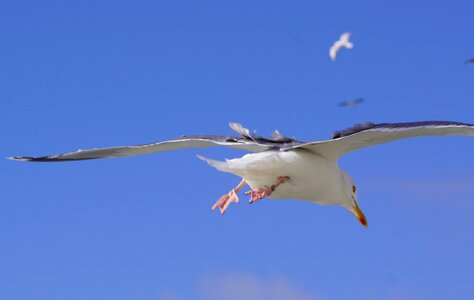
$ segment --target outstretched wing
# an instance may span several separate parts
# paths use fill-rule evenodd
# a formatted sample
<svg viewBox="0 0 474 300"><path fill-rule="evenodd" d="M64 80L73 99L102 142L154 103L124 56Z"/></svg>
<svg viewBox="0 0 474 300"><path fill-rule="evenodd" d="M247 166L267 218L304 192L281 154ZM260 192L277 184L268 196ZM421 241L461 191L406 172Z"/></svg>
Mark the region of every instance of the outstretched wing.
<svg viewBox="0 0 474 300"><path fill-rule="evenodd" d="M338 106L343 107L349 106L349 101L342 101L344 102L340 102L339 101Z"/></svg>
<svg viewBox="0 0 474 300"><path fill-rule="evenodd" d="M376 124L370 123L360 124L342 131L335 132L333 139L300 144L281 150L298 149L304 149L330 159L336 159L345 154L358 149L401 139L422 136L444 136L451 135L474 136L474 124L446 121L426 121L424 122L386 123Z"/></svg>
<svg viewBox="0 0 474 300"><path fill-rule="evenodd" d="M335 61L337 53L338 49L339 51L340 46L338 42L336 42L330 47L329 52L329 54L331 61Z"/></svg>
<svg viewBox="0 0 474 300"><path fill-rule="evenodd" d="M98 148L67 153L63 154L47 156L31 157L23 156L9 157L9 159L22 161L49 162L83 160L105 158L112 158L155 153L165 151L189 148L204 148L214 146L222 146L254 152L259 152L274 149L279 149L284 146L288 147L301 143L291 138L284 136L278 132L274 133L274 137L266 138L250 134L249 130L238 123L229 123L230 128L241 135L239 137L229 136L206 135L192 136L185 136L172 140L154 143L128 146L122 146L106 148Z"/></svg>
<svg viewBox="0 0 474 300"><path fill-rule="evenodd" d="M351 35L351 33L349 32L344 32L344 33L340 35L340 41L348 41Z"/></svg>
<svg viewBox="0 0 474 300"><path fill-rule="evenodd" d="M113 158L137 155L155 153L165 151L189 148L204 148L214 146L223 146L250 151L257 152L267 150L269 147L250 140L228 136L196 136L192 137L183 137L172 140L154 143L128 146L122 146L106 148L99 148L84 150L57 155L33 157L10 157L8 159L24 161L47 162L64 161L83 160L103 158Z"/></svg>

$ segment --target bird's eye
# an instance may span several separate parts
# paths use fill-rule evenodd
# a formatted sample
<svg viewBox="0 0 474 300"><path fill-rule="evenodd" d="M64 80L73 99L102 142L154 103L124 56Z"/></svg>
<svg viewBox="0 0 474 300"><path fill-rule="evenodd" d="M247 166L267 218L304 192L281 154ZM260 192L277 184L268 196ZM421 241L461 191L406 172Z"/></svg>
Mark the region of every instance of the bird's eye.
<svg viewBox="0 0 474 300"><path fill-rule="evenodd" d="M356 194L356 190L357 190L355 185L353 185L352 189L354 194L355 192Z"/></svg>

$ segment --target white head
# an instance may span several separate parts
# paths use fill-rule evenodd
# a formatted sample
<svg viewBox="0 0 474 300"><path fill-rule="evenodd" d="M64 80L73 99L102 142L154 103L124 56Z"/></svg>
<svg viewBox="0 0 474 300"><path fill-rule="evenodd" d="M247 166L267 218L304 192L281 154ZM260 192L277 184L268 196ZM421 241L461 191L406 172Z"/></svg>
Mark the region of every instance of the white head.
<svg viewBox="0 0 474 300"><path fill-rule="evenodd" d="M345 172L341 170L342 174L342 187L343 191L344 203L342 206L349 210L358 220L365 228L368 224L365 216L359 207L357 199L357 187L352 178Z"/></svg>

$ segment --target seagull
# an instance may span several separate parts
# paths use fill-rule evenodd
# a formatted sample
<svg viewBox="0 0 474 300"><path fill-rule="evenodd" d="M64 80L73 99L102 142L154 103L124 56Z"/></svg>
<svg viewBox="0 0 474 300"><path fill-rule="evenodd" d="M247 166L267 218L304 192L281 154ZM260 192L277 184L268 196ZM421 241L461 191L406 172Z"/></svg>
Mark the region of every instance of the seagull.
<svg viewBox="0 0 474 300"><path fill-rule="evenodd" d="M33 157L22 156L8 157L13 160L36 162L57 162L122 157L188 148L204 148L212 146L224 146L252 152L237 158L220 161L198 156L217 170L234 174L242 179L238 185L218 199L212 207L212 211L219 207L221 214L225 213L231 203L236 203L240 201L237 195L246 184L251 188L244 195L250 195L249 204L265 198L276 199L293 199L304 200L323 205L337 205L346 209L355 216L362 225L368 227L367 219L360 208L357 197L357 187L350 175L338 167L338 161L341 156L358 149L401 139L422 136L436 136L455 135L474 136L474 124L448 121L424 121L422 122L388 123L369 123L359 124L344 130L335 132L332 139L308 142L299 141L284 135L277 130L268 138L252 134L239 123L229 123L230 128L239 136L206 135L184 136L170 140L148 144L84 150L57 155Z"/></svg>
<svg viewBox="0 0 474 300"><path fill-rule="evenodd" d="M337 41L333 43L329 50L329 53L331 61L335 61L337 53L340 49L340 48L344 47L348 49L352 49L354 45L350 42L349 41L351 34L350 32L344 32Z"/></svg>
<svg viewBox="0 0 474 300"><path fill-rule="evenodd" d="M474 64L474 58L472 58L470 59L465 61L465 64Z"/></svg>
<svg viewBox="0 0 474 300"><path fill-rule="evenodd" d="M364 102L364 98L355 98L357 99L347 100L349 101L340 102L339 105L341 107L349 107L354 108L359 104Z"/></svg>

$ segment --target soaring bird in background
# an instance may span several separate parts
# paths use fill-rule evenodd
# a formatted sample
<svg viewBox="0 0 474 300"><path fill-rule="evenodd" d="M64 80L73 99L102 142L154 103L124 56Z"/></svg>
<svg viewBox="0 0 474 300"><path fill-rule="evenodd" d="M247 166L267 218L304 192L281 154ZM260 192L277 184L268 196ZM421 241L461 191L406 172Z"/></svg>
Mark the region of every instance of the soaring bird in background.
<svg viewBox="0 0 474 300"><path fill-rule="evenodd" d="M244 194L250 195L250 204L264 198L277 199L293 199L304 200L323 205L339 205L352 213L362 225L367 226L367 220L359 206L357 195L357 187L352 178L338 166L338 160L341 156L357 149L401 139L420 136L465 135L474 137L474 124L445 121L426 121L424 122L390 123L375 124L371 123L361 124L335 133L332 139L312 142L303 142L283 135L276 131L268 138L250 134L249 130L236 123L230 123L230 128L240 136L226 136L208 135L184 136L171 140L149 144L83 150L59 155L32 157L9 157L13 160L39 162L48 162L69 161L120 157L152 153L185 148L203 148L213 146L224 146L254 152L241 157L224 161L218 161L199 156L203 160L220 171L231 173L243 178L239 184L217 200L212 209L218 208L223 215L231 203L239 201L238 193L247 184L251 189Z"/></svg>
<svg viewBox="0 0 474 300"><path fill-rule="evenodd" d="M357 99L347 100L349 101L340 102L339 105L341 107L349 107L353 108L360 104L364 102L364 98L355 98Z"/></svg>
<svg viewBox="0 0 474 300"><path fill-rule="evenodd" d="M336 60L336 56L339 50L343 47L348 49L352 49L354 45L350 42L349 41L351 34L350 32L344 32L337 41L333 43L329 50L329 53L331 61L335 61Z"/></svg>

